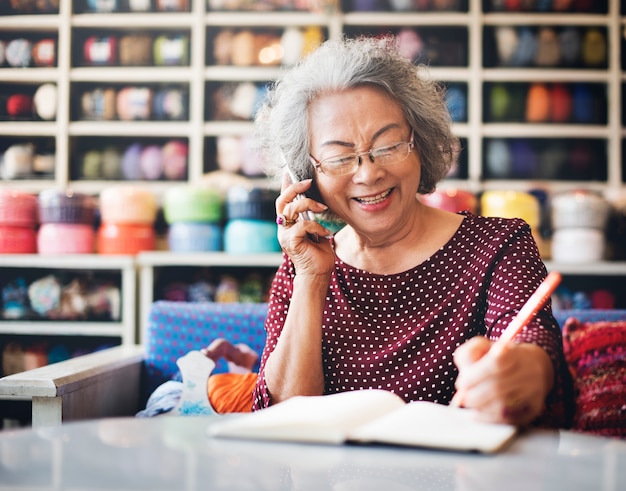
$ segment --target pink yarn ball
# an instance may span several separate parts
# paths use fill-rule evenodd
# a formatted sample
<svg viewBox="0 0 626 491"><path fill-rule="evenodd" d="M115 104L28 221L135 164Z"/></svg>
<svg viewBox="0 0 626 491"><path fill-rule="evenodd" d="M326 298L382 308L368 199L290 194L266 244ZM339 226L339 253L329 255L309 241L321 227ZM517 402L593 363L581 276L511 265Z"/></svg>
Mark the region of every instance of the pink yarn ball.
<svg viewBox="0 0 626 491"><path fill-rule="evenodd" d="M149 180L156 180L160 178L163 173L163 159L161 147L156 145L149 145L144 148L140 156L140 166L145 178Z"/></svg>
<svg viewBox="0 0 626 491"><path fill-rule="evenodd" d="M181 180L185 179L187 172L188 145L184 142L179 140L172 140L165 144L162 149L163 167L163 171L166 179L171 180Z"/></svg>

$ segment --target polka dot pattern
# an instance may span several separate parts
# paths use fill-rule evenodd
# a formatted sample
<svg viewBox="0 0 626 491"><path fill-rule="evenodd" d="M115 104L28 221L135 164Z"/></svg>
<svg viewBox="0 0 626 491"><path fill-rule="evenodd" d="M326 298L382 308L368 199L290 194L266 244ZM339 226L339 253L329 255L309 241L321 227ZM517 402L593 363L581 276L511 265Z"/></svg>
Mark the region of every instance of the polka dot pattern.
<svg viewBox="0 0 626 491"><path fill-rule="evenodd" d="M465 211L465 219L451 240L426 261L405 272L387 275L375 274L355 268L337 258L324 308L322 351L326 394L368 388L382 388L396 393L407 401L424 400L447 404L452 398L457 371L452 359L453 352L461 344L476 335L485 335L495 340L547 274L528 225L523 220L476 216ZM261 363L261 371L255 393L255 410L270 405L270 398L263 375L264 364L276 345L288 310L295 270L287 257L276 274L270 294L269 314L266 322L267 340ZM560 330L547 305L517 339L521 341L535 343L545 348L553 359L557 370L561 368L562 346Z"/></svg>

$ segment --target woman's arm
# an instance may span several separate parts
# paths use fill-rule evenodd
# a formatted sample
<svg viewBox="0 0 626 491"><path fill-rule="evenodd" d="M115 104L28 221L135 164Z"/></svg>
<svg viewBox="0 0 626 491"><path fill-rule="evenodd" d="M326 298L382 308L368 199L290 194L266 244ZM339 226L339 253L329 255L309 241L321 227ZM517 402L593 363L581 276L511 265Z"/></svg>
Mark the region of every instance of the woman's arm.
<svg viewBox="0 0 626 491"><path fill-rule="evenodd" d="M487 295L487 305L485 317L486 337L473 340L458 348L455 354L455 362L459 370L456 387L463 396L462 405L478 409L482 417L489 420L522 424L537 421L538 416L546 423L557 426L566 426L571 406L571 386L563 356L561 331L552 314L550 301L534 317L505 352L498 356L487 354L492 342L498 338L547 274L528 225L523 225L496 259ZM459 396L455 396L455 403L459 403Z"/></svg>
<svg viewBox="0 0 626 491"><path fill-rule="evenodd" d="M285 255L285 261L273 281L266 329L268 337L261 362L258 384L255 389L253 410L265 407L297 395L318 395L324 392L324 375L322 365L322 317L335 258L330 240L323 237L329 233L317 222L298 221L293 225L279 227L278 238ZM319 212L327 208L323 205L309 199L296 200L296 195L305 192L311 184L310 180L285 186L276 203L278 216L294 217L308 209ZM309 239L311 232L320 237L317 242Z"/></svg>

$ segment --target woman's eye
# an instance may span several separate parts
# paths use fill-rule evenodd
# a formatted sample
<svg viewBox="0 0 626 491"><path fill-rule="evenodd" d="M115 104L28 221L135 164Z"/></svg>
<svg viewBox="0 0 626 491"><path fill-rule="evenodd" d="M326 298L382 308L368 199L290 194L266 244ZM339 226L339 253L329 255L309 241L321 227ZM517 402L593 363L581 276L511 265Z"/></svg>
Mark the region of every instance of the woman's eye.
<svg viewBox="0 0 626 491"><path fill-rule="evenodd" d="M374 153L374 156L381 156L389 154L392 154L398 151L399 147L402 144L398 143L377 149Z"/></svg>
<svg viewBox="0 0 626 491"><path fill-rule="evenodd" d="M327 162L328 165L335 167L340 167L348 165L350 165L354 159L354 156L347 156L345 157L333 159Z"/></svg>

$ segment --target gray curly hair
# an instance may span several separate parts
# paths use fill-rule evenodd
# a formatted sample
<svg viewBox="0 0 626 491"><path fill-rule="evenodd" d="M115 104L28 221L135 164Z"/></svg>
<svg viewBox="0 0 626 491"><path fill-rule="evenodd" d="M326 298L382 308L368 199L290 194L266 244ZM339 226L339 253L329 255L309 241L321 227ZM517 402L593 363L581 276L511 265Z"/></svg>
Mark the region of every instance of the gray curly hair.
<svg viewBox="0 0 626 491"><path fill-rule="evenodd" d="M271 177L280 178L288 161L291 169L298 179L315 178L315 170L309 159L310 148L308 120L308 106L320 94L340 91L369 84L382 89L400 105L407 121L414 132L416 147L421 160L421 181L418 188L418 193L425 194L433 192L438 182L446 177L458 154L459 146L458 138L451 132L451 119L446 105L442 86L435 81L421 78L417 68L400 50L396 37L380 38L364 37L327 41L280 78L268 87L267 95L255 118L256 136L263 160L265 172Z"/></svg>

